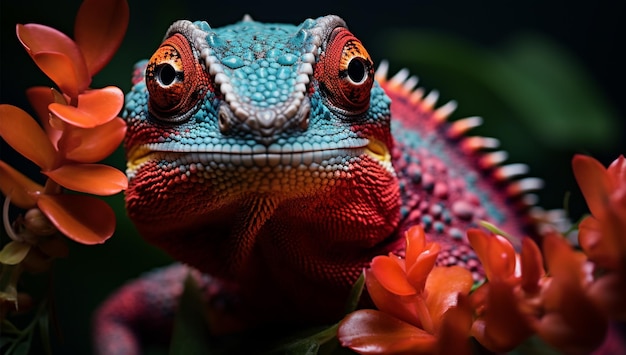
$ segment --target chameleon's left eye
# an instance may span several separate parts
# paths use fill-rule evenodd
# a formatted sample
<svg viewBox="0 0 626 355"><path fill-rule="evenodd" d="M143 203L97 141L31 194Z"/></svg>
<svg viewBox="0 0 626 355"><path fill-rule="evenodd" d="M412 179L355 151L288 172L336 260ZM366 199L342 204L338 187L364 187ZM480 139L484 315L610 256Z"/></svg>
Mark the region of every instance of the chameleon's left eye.
<svg viewBox="0 0 626 355"><path fill-rule="evenodd" d="M196 58L186 38L180 34L175 34L164 41L152 57L146 68L146 83L149 94L149 109L152 115L161 120L169 122L180 122L190 117L195 111L199 102L207 91L209 87L209 79L207 74Z"/></svg>
<svg viewBox="0 0 626 355"><path fill-rule="evenodd" d="M354 35L345 28L337 27L330 35L324 52L321 56L316 68L315 76L320 84L322 90L331 105L349 114L360 114L369 108L370 94L374 79L374 72L372 60L362 44Z"/></svg>

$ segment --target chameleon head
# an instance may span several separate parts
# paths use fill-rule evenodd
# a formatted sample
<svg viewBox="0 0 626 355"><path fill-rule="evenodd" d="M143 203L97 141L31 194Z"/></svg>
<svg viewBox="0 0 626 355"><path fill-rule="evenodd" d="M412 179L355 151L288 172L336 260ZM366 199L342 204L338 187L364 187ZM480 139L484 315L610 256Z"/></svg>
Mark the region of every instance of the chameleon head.
<svg viewBox="0 0 626 355"><path fill-rule="evenodd" d="M137 65L144 75L138 75L132 90L127 96L125 115L128 125L126 141L129 183L127 194L128 212L142 234L180 258L213 273L217 267L205 266L208 253L215 253L221 268L235 274L259 252L267 257L278 247L302 252L320 243L353 248L373 246L391 235L398 221L399 188L391 161L392 139L390 133L389 100L375 80L372 60L363 46L338 16L327 16L308 20L298 26L259 23L247 18L234 25L213 29L205 22L177 21L170 27L163 42L151 59ZM203 255L190 255L182 248L203 250Z"/></svg>

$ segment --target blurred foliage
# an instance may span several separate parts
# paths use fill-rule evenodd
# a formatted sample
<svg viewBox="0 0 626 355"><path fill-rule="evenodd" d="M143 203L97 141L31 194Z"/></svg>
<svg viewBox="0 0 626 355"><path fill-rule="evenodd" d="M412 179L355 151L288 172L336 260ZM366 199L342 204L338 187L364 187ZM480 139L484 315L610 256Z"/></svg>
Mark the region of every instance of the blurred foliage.
<svg viewBox="0 0 626 355"><path fill-rule="evenodd" d="M388 53L389 61L397 63L410 63L421 68L431 76L437 75L444 80L450 80L456 90L469 93L459 100L472 97L472 93L478 90L487 91L489 101L499 103L508 111L515 113L516 119L504 118L508 121L519 121L528 127L529 134L535 137L549 148L577 149L581 146L596 150L615 144L617 137L617 117L605 98L598 93L599 89L583 69L564 48L542 36L528 34L513 38L500 49L483 48L455 37L420 31L382 31L381 37L389 39L384 42L383 53ZM486 102L479 105L474 104L485 118L497 120L499 112Z"/></svg>
<svg viewBox="0 0 626 355"><path fill-rule="evenodd" d="M566 9L561 4L532 1L505 5L422 1L397 3L386 1L375 9L360 2L343 1L321 2L295 9L292 1L277 2L273 7L264 2L220 2L129 0L131 16L128 32L122 46L112 61L94 80L94 87L114 85L129 90L132 65L138 60L149 57L160 42L169 24L178 18L206 19L215 27L238 20L245 12L262 21L301 22L304 18L336 13L344 17L355 34L362 40L375 60L389 59L392 73L405 66L421 78L421 86L428 90L437 89L441 94L441 102L454 99L460 104L453 118L478 115L484 117L486 123L473 132L499 138L503 148L511 153L509 161L530 164L532 174L545 179L548 187L541 194L542 203L549 208L560 207L566 191L577 192L571 170L570 161L573 152L590 152L608 162L626 150L623 118L618 115L615 102L608 102L607 94L614 98L624 94L596 84L602 74L613 68L594 67L591 73L584 64L608 59L618 34L607 29L618 24L607 20L606 16L618 17L619 13L601 5L586 4L578 9L572 3ZM52 329L55 353L74 354L90 354L90 329L91 313L106 296L125 281L156 266L168 263L170 258L141 239L125 214L122 195L106 198L114 207L118 222L117 233L103 245L88 247L72 243L69 257L56 263L53 279L57 331ZM23 93L27 87L49 83L23 50L15 37L15 23L44 23L71 35L74 15L81 0L69 0L62 3L38 0L24 0L17 2L3 1L0 5L0 101L30 110ZM574 36L580 31L588 31L589 37L576 38L580 45L576 53L543 32L551 30L563 38L568 31ZM29 162L18 162L9 148L0 141L0 158L8 160L13 166L36 172ZM124 169L124 153L120 148L106 163ZM583 206L582 197L573 193L572 206ZM590 51L604 44L607 52ZM578 56L584 50L591 59ZM619 75L624 73L620 71L603 75Z"/></svg>

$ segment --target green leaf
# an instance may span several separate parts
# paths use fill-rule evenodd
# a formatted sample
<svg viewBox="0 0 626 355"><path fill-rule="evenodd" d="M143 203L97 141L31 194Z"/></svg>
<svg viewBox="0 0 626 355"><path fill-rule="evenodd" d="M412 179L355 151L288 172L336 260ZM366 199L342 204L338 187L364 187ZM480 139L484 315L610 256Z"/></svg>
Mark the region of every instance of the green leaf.
<svg viewBox="0 0 626 355"><path fill-rule="evenodd" d="M176 355L180 354L191 355L204 355L214 353L209 340L209 326L207 320L205 307L200 290L192 277L189 274L185 281L183 292L179 301L178 310L175 319L173 335L169 350L169 354Z"/></svg>
<svg viewBox="0 0 626 355"><path fill-rule="evenodd" d="M271 350L266 354L288 354L299 355L301 354L312 355L319 354L321 346L335 340L336 342L336 336L338 324L332 326L306 337L282 344Z"/></svg>
<svg viewBox="0 0 626 355"><path fill-rule="evenodd" d="M50 323L49 318L49 314L45 309L38 319L39 332L43 348L44 348L45 354L52 355L51 341L50 336L50 329L49 325Z"/></svg>
<svg viewBox="0 0 626 355"><path fill-rule="evenodd" d="M3 335L4 336L0 336L0 350L1 350L6 347L12 343L14 339ZM2 328L3 332L4 335L4 328Z"/></svg>
<svg viewBox="0 0 626 355"><path fill-rule="evenodd" d="M359 277L353 285L348 298L348 301L345 308L345 314L351 313L357 309L364 287L365 283L365 277L363 272Z"/></svg>
<svg viewBox="0 0 626 355"><path fill-rule="evenodd" d="M15 265L21 262L25 258L29 251L31 247L29 244L21 242L16 241L8 242L0 252L0 263L8 265Z"/></svg>
<svg viewBox="0 0 626 355"><path fill-rule="evenodd" d="M2 334L5 335L7 334L18 335L22 333L15 325L8 320L4 319L0 324L0 326L2 330Z"/></svg>
<svg viewBox="0 0 626 355"><path fill-rule="evenodd" d="M513 355L533 354L537 355L557 355L561 353L555 350L541 339L539 336L535 335L529 338L508 354Z"/></svg>
<svg viewBox="0 0 626 355"><path fill-rule="evenodd" d="M585 146L594 145L603 145L617 138L615 127L616 114L602 95L600 90L573 55L557 44L542 36L531 34L525 34L512 39L503 50L502 58L510 68L511 74L515 76L513 85L508 86L508 99L524 116L527 122L531 124L536 132L547 141L553 141L560 146L567 146L572 141ZM507 86L505 82L500 82L501 87Z"/></svg>
<svg viewBox="0 0 626 355"><path fill-rule="evenodd" d="M28 355L30 350L31 345L30 341L26 340L28 341L23 341L18 344L13 349L13 351L11 351L6 355Z"/></svg>

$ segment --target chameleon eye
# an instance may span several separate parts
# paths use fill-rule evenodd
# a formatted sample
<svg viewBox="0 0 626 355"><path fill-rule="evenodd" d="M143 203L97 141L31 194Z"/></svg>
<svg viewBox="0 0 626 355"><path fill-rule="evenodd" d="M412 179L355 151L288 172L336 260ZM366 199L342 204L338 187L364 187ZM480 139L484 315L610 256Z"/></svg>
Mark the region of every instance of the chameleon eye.
<svg viewBox="0 0 626 355"><path fill-rule="evenodd" d="M196 58L186 38L180 34L175 34L164 41L151 58L146 68L146 83L149 94L149 107L150 113L160 120L171 122L180 122L186 120L195 112L199 102L210 87L208 76Z"/></svg>
<svg viewBox="0 0 626 355"><path fill-rule="evenodd" d="M326 48L317 65L315 76L331 105L348 113L358 114L363 112L369 108L370 93L374 78L374 72L372 60L360 41L350 32L346 28L338 27L330 35Z"/></svg>

